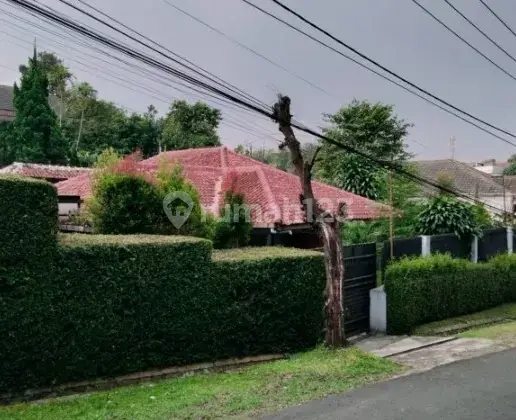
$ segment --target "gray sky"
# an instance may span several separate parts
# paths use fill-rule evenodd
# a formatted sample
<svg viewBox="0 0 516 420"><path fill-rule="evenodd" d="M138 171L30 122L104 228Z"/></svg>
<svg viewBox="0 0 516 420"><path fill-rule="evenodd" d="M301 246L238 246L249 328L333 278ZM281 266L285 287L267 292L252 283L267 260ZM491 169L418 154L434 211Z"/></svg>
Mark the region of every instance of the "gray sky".
<svg viewBox="0 0 516 420"><path fill-rule="evenodd" d="M133 0L88 0L93 5L267 103L273 103L277 91L292 96L294 117L314 129L322 123L321 114L333 112L354 98L394 104L397 115L415 124L408 139L410 150L420 158L450 158L449 137L456 136L456 158L469 161L492 157L504 159L516 149L451 116L263 15L239 0L168 0L259 52L286 68L330 92L331 97L236 45L173 9L162 0L137 1ZM296 0L285 0L286 3L339 37L403 76L460 107L508 131L516 132L516 83L455 38L408 0ZM98 53L65 38L52 35L5 14L5 10L37 23L34 18L0 0L0 83L12 83L19 77L15 69L30 56L32 39L36 36L39 49L54 51L61 56L78 79L90 82L99 91L99 96L136 111L144 111L151 102L164 113L171 98L186 96L144 76L132 74L123 63L119 69L86 55ZM274 124L270 120L223 107L225 123L220 131L223 142L230 147L253 140L253 148L275 147L274 140L265 136L272 133L278 138ZM502 66L516 75L516 64L493 46L457 15L441 0L421 0L421 2ZM516 57L516 39L476 0L453 0L454 4L478 24ZM516 30L516 3L512 0L498 0L488 3ZM40 0L40 4L45 4L95 27L101 28L55 0ZM252 1L293 23L298 23L268 0ZM243 133L236 128L245 124L255 135ZM134 92L120 85L122 78L128 86L141 92ZM303 140L310 140L310 136L300 135ZM18 28L5 21L23 26ZM110 82L101 77L113 78Z"/></svg>

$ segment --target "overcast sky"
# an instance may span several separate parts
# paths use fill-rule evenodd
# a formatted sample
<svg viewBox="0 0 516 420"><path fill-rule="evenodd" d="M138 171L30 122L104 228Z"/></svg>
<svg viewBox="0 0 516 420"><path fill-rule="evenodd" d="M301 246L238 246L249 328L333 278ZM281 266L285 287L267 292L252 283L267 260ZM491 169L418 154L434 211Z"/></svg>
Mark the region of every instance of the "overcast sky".
<svg viewBox="0 0 516 420"><path fill-rule="evenodd" d="M354 98L393 104L398 116L414 124L407 141L412 152L420 159L450 158L450 136L456 137L456 158L467 161L491 158L504 159L515 151L513 146L503 143L376 76L253 9L240 0L167 0L328 92L323 92L238 46L171 7L162 0L87 0L91 4L265 102L273 104L277 92L291 95L294 117L314 129L322 124L322 113L331 113ZM469 112L511 132L516 132L516 82L491 65L426 15L410 0L284 0L291 6L340 38L403 76ZM0 0L0 83L11 84L18 78L17 67L30 55L32 39L36 36L39 49L56 51L79 79L90 82L99 92L99 96L135 111L144 111L151 102L162 112L166 112L170 99L185 95L144 76L137 75L122 64L117 67L94 58L98 53L63 36L56 36L7 15L6 11L34 22L34 18ZM223 107L226 124L220 130L223 143L233 147L240 143L253 142L253 148L275 147L274 139L263 135L272 134L279 139L274 124L266 119ZM499 51L449 8L443 0L419 0L426 6L499 64L516 75L516 63ZM516 57L516 39L476 0L453 0L454 4ZM516 3L512 0L493 0L488 3L516 30ZM96 28L102 28L56 0L40 0L40 4L45 4ZM252 0L257 4L295 24L300 24L268 0ZM241 132L239 126L247 127L253 134ZM304 141L310 140L310 136L302 135Z"/></svg>

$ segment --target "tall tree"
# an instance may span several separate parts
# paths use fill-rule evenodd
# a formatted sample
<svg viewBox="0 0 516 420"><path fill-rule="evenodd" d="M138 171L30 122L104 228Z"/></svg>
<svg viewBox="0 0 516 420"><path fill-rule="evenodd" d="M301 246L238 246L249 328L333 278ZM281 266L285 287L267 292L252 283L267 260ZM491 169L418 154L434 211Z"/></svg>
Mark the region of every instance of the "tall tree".
<svg viewBox="0 0 516 420"><path fill-rule="evenodd" d="M53 53L43 51L38 53L38 61L48 80L48 84L49 94L56 96L59 100L58 106L59 126L61 126L63 114L64 114L65 100L67 85L72 79L73 75L70 71L64 64L62 60ZM20 73L24 73L28 69L27 65L23 64L19 66Z"/></svg>
<svg viewBox="0 0 516 420"><path fill-rule="evenodd" d="M169 150L179 150L184 149L217 146L221 145L220 139L217 133L218 126L221 120L221 114L219 110L211 107L201 101L194 104L190 104L183 100L177 100L172 103L169 111L164 120L162 139L163 147Z"/></svg>
<svg viewBox="0 0 516 420"><path fill-rule="evenodd" d="M322 130L326 135L342 143L382 160L400 162L405 161L411 156L406 150L404 139L412 125L399 118L395 115L393 106L380 103L372 104L367 101L354 100L348 105L343 107L334 114L325 114L326 120L330 125ZM317 176L329 182L338 179L339 173L345 166L345 158L348 152L334 145L322 143L316 166Z"/></svg>
<svg viewBox="0 0 516 420"><path fill-rule="evenodd" d="M67 163L68 147L57 125L57 118L49 103L48 79L37 58L36 49L34 55L26 69L22 74L20 87L14 84L14 101L15 117L13 122L11 139L12 143L13 156L14 160L47 163Z"/></svg>
<svg viewBox="0 0 516 420"><path fill-rule="evenodd" d="M325 341L328 346L340 346L344 344L343 307L342 309L344 272L343 247L340 232L340 224L339 220L342 215L344 209L338 209L337 213L327 218L325 212L314 195L311 180L311 171L317 155L317 150L313 155L312 160L306 162L302 154L300 143L297 139L291 125L290 98L279 95L278 100L274 106L274 116L279 125L279 129L284 137L284 141L279 148L288 148L291 154L293 166L300 181L302 194L300 198L303 205L306 219L319 233L323 244L326 278L324 316L325 320Z"/></svg>

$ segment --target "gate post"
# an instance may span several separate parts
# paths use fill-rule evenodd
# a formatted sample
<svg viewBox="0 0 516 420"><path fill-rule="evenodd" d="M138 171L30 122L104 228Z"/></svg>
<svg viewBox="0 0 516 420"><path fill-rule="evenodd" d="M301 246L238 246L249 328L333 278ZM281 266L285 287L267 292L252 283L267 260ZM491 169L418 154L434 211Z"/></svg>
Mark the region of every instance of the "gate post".
<svg viewBox="0 0 516 420"><path fill-rule="evenodd" d="M508 255L512 255L513 253L513 231L512 227L507 227L507 249Z"/></svg>
<svg viewBox="0 0 516 420"><path fill-rule="evenodd" d="M477 263L478 261L478 237L476 236L474 236L471 243L471 260L473 263Z"/></svg>
<svg viewBox="0 0 516 420"><path fill-rule="evenodd" d="M429 256L431 253L431 236L426 235L422 235L421 237L420 235L421 241L421 256L426 257L424 256Z"/></svg>

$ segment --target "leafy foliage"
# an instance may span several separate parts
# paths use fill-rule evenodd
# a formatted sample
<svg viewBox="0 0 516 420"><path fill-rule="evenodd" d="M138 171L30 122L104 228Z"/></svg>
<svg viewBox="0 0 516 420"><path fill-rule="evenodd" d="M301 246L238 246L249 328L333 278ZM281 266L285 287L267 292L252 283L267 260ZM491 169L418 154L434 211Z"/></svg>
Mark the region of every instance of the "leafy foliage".
<svg viewBox="0 0 516 420"><path fill-rule="evenodd" d="M156 179L151 179L147 174L140 172L136 165L139 155L132 155L122 160L118 158L117 153L112 149L100 155L94 175L93 190L93 196L87 204L88 211L92 218L94 228L97 233L108 234L121 234L152 233L180 235L189 235L208 238L213 238L215 226L215 219L211 216L205 215L201 206L199 194L193 185L185 179L182 169L179 165L171 166L165 161L161 162ZM182 193L187 195L191 201L191 212L185 223L178 228L172 224L163 208L166 196L171 193ZM168 203L168 210L173 214L184 214L188 209L188 204L179 199Z"/></svg>
<svg viewBox="0 0 516 420"><path fill-rule="evenodd" d="M472 313L493 307L506 302L516 301L516 256L500 256L486 263L475 264L465 260L454 259L447 255L436 254L426 258L406 259L389 265L386 272L385 289L388 296L387 305L388 334L401 334L410 333L414 327L426 323L440 320L455 316Z"/></svg>
<svg viewBox="0 0 516 420"><path fill-rule="evenodd" d="M467 238L472 236L481 234L481 230L477 220L477 216L471 205L458 200L453 197L439 195L430 200L428 204L424 206L423 211L420 213L417 228L418 233L424 235L432 235L448 233L453 233L460 238Z"/></svg>
<svg viewBox="0 0 516 420"><path fill-rule="evenodd" d="M344 144L351 146L376 158L382 160L400 162L407 160L410 156L405 149L404 139L411 125L395 116L393 106L379 103L373 104L366 101L353 100L349 105L343 107L333 115L325 115L330 126L323 130L326 135ZM344 167L343 162L349 153L336 146L323 142L318 158L318 162L316 166L317 176L325 180L332 180L337 179L339 173Z"/></svg>
<svg viewBox="0 0 516 420"><path fill-rule="evenodd" d="M49 104L48 79L37 58L35 52L34 57L29 61L29 65L22 75L20 88L15 83L14 90L14 102L15 116L10 137L11 143L11 156L13 160L46 163L67 163L68 146L57 125L56 115Z"/></svg>
<svg viewBox="0 0 516 420"><path fill-rule="evenodd" d="M383 173L375 164L356 154L348 154L339 162L341 167L335 169L335 178L329 182L340 188L353 193L373 200L377 200L381 199L385 192L386 188L386 181Z"/></svg>
<svg viewBox="0 0 516 420"><path fill-rule="evenodd" d="M3 237L12 238L17 234L31 242L10 245L10 250L26 257L2 262L0 273L1 302L0 309L0 335L10 339L0 341L0 361L3 370L0 379L0 392L21 392L28 388L44 387L75 381L126 374L156 368L258 354L295 352L312 347L320 340L322 327L322 293L325 278L322 254L295 250L240 249L234 255L227 251L211 260L211 243L205 240L173 236L139 235L127 236L61 235L58 247L54 228L39 229L50 220L49 208L53 208L52 222L55 227L57 202L54 190L49 184L22 180L0 180L0 189L9 196L18 195L8 203L24 202L17 209L31 215L47 217L22 218L25 232L20 233L21 226L7 223L14 211L0 213ZM47 193L48 203L33 199L36 192ZM54 253L45 254L49 240L54 244ZM44 269L36 256L44 256Z"/></svg>
<svg viewBox="0 0 516 420"><path fill-rule="evenodd" d="M252 223L248 219L249 213L246 209L245 197L241 194L234 194L228 190L225 195L224 206L221 210L220 214L221 218L217 224L213 240L215 248L236 248L246 246L250 240L252 229Z"/></svg>
<svg viewBox="0 0 516 420"><path fill-rule="evenodd" d="M44 261L51 253L55 251L58 217L57 194L52 185L46 182L8 176L1 176L0 181L0 222L0 267L4 267L14 261L24 262L35 258Z"/></svg>
<svg viewBox="0 0 516 420"><path fill-rule="evenodd" d="M164 119L162 136L163 146L168 150L179 150L184 149L217 146L221 145L217 130L218 126L221 120L221 114L219 110L212 108L205 103L199 102L192 105L183 100L177 100L172 103L169 112Z"/></svg>

